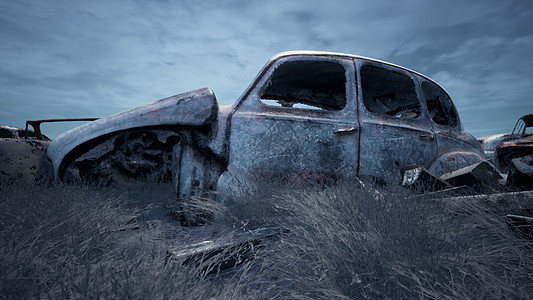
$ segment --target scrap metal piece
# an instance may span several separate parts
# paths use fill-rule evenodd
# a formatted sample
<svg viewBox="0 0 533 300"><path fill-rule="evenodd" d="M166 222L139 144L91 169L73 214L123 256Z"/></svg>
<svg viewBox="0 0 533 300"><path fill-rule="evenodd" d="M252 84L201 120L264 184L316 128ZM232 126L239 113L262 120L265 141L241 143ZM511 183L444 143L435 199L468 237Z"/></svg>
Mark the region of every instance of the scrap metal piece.
<svg viewBox="0 0 533 300"><path fill-rule="evenodd" d="M520 232L526 236L533 238L533 217L531 217L520 215L508 214L505 216L506 222L511 229L515 230Z"/></svg>
<svg viewBox="0 0 533 300"><path fill-rule="evenodd" d="M231 240L208 240L183 247L175 248L170 248L167 252L167 263L172 262L182 263L180 265L194 265L201 268L201 272L205 275L218 272L238 265L251 260L255 258L258 250L264 246L266 241L272 239L281 234L281 229L277 228L262 228L245 232L236 233Z"/></svg>
<svg viewBox="0 0 533 300"><path fill-rule="evenodd" d="M522 191L518 192L493 193L489 194L480 194L460 196L455 196L441 199L443 201L448 202L458 202L456 203L464 202L475 201L486 204L488 206L496 206L502 208L507 208L515 206L519 206L521 210L528 210L533 211L533 191Z"/></svg>
<svg viewBox="0 0 533 300"><path fill-rule="evenodd" d="M451 172L443 175L439 178L455 186L472 185L482 183L490 183L495 182L503 178L502 177L495 167L491 164L486 161L483 161Z"/></svg>
<svg viewBox="0 0 533 300"><path fill-rule="evenodd" d="M402 186L412 190L424 192L429 192L442 190L452 188L452 185L441 179L423 167L419 166L411 166L403 169L403 175Z"/></svg>
<svg viewBox="0 0 533 300"><path fill-rule="evenodd" d="M507 180L507 184L512 186L526 190L533 190L533 153L525 156L514 158L510 161L513 163L509 166L509 171Z"/></svg>

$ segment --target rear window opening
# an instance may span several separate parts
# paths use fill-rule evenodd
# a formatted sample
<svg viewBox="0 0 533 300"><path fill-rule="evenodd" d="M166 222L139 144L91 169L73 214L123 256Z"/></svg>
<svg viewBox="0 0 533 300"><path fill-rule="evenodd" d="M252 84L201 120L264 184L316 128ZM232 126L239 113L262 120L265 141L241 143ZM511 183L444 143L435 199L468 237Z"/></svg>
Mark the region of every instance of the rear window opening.
<svg viewBox="0 0 533 300"><path fill-rule="evenodd" d="M261 96L262 102L268 105L281 107L311 109L324 110L342 110L346 105L346 83L345 68L339 63L323 61L294 61L282 63L274 72Z"/></svg>
<svg viewBox="0 0 533 300"><path fill-rule="evenodd" d="M518 120L513 129L512 134L517 134L521 136L529 135L533 133L533 114L529 114L523 116Z"/></svg>
<svg viewBox="0 0 533 300"><path fill-rule="evenodd" d="M363 100L365 106L367 110L373 113L400 118L405 118L409 119L418 118L421 114L421 106L418 100L414 83L411 77L405 73L372 65L364 65L361 69L361 76Z"/></svg>
<svg viewBox="0 0 533 300"><path fill-rule="evenodd" d="M458 115L454 107L450 98L441 88L434 84L425 80L422 84L422 91L426 100L428 111L432 120L437 124L455 127L457 126Z"/></svg>

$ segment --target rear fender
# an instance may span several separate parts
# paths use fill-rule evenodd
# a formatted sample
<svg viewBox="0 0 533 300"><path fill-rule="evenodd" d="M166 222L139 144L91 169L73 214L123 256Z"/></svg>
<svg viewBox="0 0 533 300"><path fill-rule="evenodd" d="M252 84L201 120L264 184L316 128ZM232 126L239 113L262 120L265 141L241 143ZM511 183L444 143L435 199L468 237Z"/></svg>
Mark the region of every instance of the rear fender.
<svg viewBox="0 0 533 300"><path fill-rule="evenodd" d="M440 156L432 163L428 169L430 172L438 176L469 166L480 162L486 160L484 156L480 155L479 153L466 151L450 151Z"/></svg>

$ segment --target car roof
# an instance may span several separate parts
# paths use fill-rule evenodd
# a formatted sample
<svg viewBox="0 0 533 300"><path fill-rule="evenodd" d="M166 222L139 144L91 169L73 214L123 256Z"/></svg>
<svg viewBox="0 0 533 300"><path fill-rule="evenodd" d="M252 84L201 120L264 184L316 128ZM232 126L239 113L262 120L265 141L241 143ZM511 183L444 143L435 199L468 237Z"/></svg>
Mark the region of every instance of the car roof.
<svg viewBox="0 0 533 300"><path fill-rule="evenodd" d="M363 60L369 61L394 67L399 68L417 75L422 77L438 86L449 94L442 86L432 79L425 75L418 72L402 66L394 64L389 62L357 55L344 53L334 52L321 51L299 50L294 51L288 51L279 53L274 56L270 59L270 63L278 59L286 57L299 56L317 56L338 57L342 57Z"/></svg>

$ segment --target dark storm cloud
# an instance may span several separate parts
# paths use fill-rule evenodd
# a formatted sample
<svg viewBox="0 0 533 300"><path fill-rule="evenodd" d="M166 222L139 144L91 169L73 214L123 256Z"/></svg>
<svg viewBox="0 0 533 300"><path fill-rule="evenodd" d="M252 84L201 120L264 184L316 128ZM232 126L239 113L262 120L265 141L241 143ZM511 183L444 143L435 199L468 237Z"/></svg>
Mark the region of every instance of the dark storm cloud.
<svg viewBox="0 0 533 300"><path fill-rule="evenodd" d="M174 94L206 86L213 88L221 104L232 104L267 60L277 52L298 49L334 51L352 53L390 61L421 72L435 79L447 89L455 100L467 130L478 136L510 130L515 119L522 114L533 110L533 1L347 1L111 1L57 1L49 2L25 0L0 2L0 101L3 108L0 112L0 123L23 127L24 120L37 118L103 116ZM52 136L62 131L62 126Z"/></svg>
<svg viewBox="0 0 533 300"><path fill-rule="evenodd" d="M471 132L478 136L511 129L514 121L522 114L533 111L533 37L532 33L533 7L530 2L522 1L491 2L490 5L474 7L470 13L470 18L450 26L442 25L434 27L428 26L417 31L417 35L410 38L407 51L398 51L392 55L393 59L417 69L440 82L452 95L461 113L464 122Z"/></svg>

